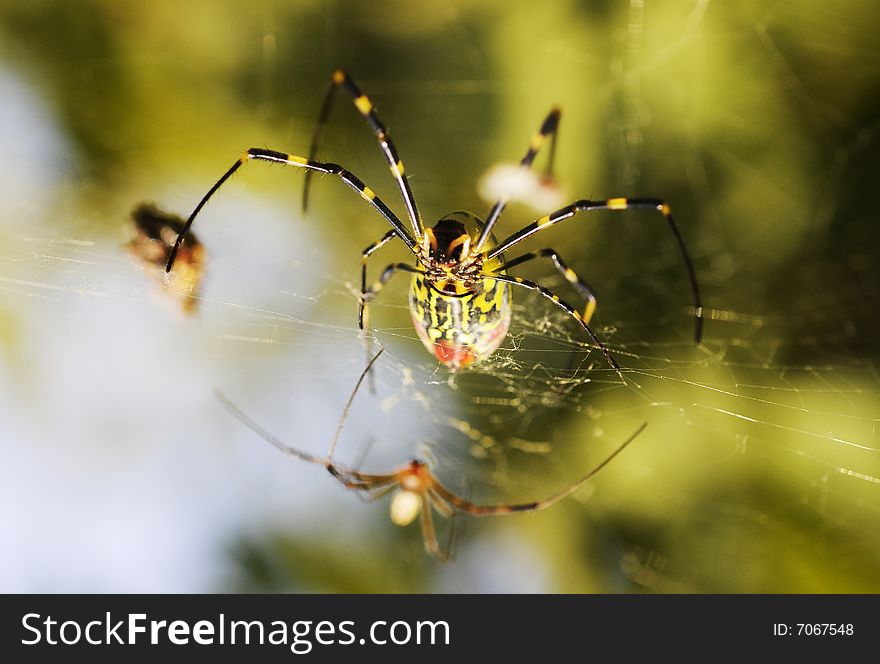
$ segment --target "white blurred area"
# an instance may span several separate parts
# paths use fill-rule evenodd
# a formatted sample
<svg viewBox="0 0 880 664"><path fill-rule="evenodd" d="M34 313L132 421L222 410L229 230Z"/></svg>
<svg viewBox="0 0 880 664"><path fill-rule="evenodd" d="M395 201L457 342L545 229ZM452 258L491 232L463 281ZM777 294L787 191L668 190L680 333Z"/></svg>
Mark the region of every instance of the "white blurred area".
<svg viewBox="0 0 880 664"><path fill-rule="evenodd" d="M386 504L364 504L333 481L324 470L283 456L224 410L213 393L217 387L279 437L319 455L325 450L345 401L365 360L354 322L354 297L345 300L346 315L325 311L321 295L331 291L345 299L345 287L329 267L322 272L315 260L324 250L315 224L291 223L292 212L233 187L209 207L212 221L198 228L211 262L200 314L185 318L148 273L121 248L127 232L125 217L137 201L110 213L120 231L108 234L106 220L92 219L77 206L77 159L46 106L22 80L0 70L0 146L10 168L0 169L0 349L0 541L0 592L214 592L227 590L238 575L232 550L242 539L258 541L267 532L294 532L305 541L322 538L356 550L391 533ZM548 582L530 549L506 560L503 574L483 574L506 559L502 551L476 539L459 544L459 562L436 578L434 590L546 590ZM367 406L352 414L345 446L356 451L376 435ZM214 173L206 173L159 201L185 213ZM260 219L260 235L243 241L242 220ZM507 542L502 549L513 552L517 543Z"/></svg>
<svg viewBox="0 0 880 664"><path fill-rule="evenodd" d="M500 163L492 166L482 175L477 185L479 195L488 203L494 203L499 200L522 203L541 215L554 211L569 202L564 191L554 178L534 169L526 169L515 163Z"/></svg>

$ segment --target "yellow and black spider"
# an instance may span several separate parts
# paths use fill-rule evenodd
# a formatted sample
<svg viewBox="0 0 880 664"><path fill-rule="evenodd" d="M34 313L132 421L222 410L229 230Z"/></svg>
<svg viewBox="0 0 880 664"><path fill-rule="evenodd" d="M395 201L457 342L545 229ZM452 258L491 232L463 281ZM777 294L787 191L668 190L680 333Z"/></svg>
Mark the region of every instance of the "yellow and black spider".
<svg viewBox="0 0 880 664"><path fill-rule="evenodd" d="M217 190L248 160L253 159L291 165L313 171L335 175L367 201L393 228L362 252L362 274L358 316L360 328L365 326L365 306L397 271L413 273L408 301L414 325L425 346L445 365L454 370L490 356L499 346L507 333L511 310L511 286L534 290L572 316L600 349L612 367L619 373L619 365L588 325L597 305L594 290L580 278L553 249L542 249L505 261L502 254L523 240L581 212L641 208L655 209L666 219L680 249L690 281L695 315L695 339L699 343L702 332L702 306L695 273L681 234L664 199L647 198L613 198L597 201L581 199L533 222L496 244L492 240L492 231L508 201L504 196L494 204L485 222L466 212L454 212L443 217L431 229L424 226L406 176L404 167L387 129L375 112L373 104L344 70L336 70L322 106L308 158L261 148L249 148L209 190L191 213L168 259L166 270L171 271L175 256L196 216ZM410 230L379 197L356 176L338 164L321 162L314 159L338 88L346 93L371 127L402 194L410 226ZM546 257L586 301L582 314L543 285L507 274L511 268L539 257ZM415 264L395 263L388 265L374 285L367 287L366 272L368 257L396 236L403 241L415 257ZM547 136L555 137L561 110L552 109L533 138L519 165L528 170ZM466 229L466 222L473 222L480 229L472 236ZM307 206L308 178L303 198L303 209Z"/></svg>
<svg viewBox="0 0 880 664"><path fill-rule="evenodd" d="M433 523L432 509L442 516L449 518L458 513L480 517L508 515L516 513L541 511L548 508L577 491L605 467L641 434L648 425L644 422L623 442L598 464L578 479L554 494L543 499L521 503L493 504L477 504L457 495L447 488L434 476L426 462L414 458L396 470L379 474L365 473L339 465L333 459L339 438L355 397L364 379L383 351L379 350L371 359L359 377L345 405L326 457L321 458L291 447L267 431L248 416L218 390L217 395L228 410L244 424L279 450L298 459L324 466L333 477L348 489L362 492L369 498L379 498L396 490L390 505L391 520L398 526L407 526L419 517L426 551L442 562L447 562L450 553L439 545Z"/></svg>

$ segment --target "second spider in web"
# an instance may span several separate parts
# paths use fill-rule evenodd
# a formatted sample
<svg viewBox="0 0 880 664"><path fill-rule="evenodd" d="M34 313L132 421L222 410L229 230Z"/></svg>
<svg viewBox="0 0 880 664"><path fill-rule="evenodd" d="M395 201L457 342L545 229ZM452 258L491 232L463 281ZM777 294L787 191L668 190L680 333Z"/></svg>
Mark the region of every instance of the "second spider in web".
<svg viewBox="0 0 880 664"><path fill-rule="evenodd" d="M345 71L336 69L324 100L308 158L264 148L249 148L204 195L190 215L168 259L166 270L171 271L178 251L197 215L218 189L243 165L252 159L289 165L307 170L302 209L307 208L309 177L313 172L334 175L356 192L392 227L383 236L363 250L361 260L361 288L358 313L359 327L365 329L367 304L398 271L412 274L408 303L414 326L425 347L441 362L454 371L492 355L506 337L511 315L511 292L515 287L536 292L571 316L619 375L621 368L589 325L597 304L596 292L550 247L505 260L504 253L527 238L582 213L604 210L619 211L636 208L652 209L664 218L678 245L689 277L695 314L695 339L698 344L702 334L702 306L695 273L683 238L667 204L663 199L617 197L601 200L580 199L534 221L499 242L494 241L493 230L509 200L503 195L492 207L484 221L474 215L460 211L447 214L431 227L425 227L405 173L405 168L385 124L379 119L373 104ZM349 96L372 130L403 198L408 226L364 182L339 164L317 161L317 152L338 90ZM547 258L584 301L580 311L543 285L508 273L512 268L539 258ZM414 263L391 263L370 286L367 280L367 260L379 249L397 237L413 253ZM561 113L554 107L540 125L519 165L529 170L542 145L551 138L551 162ZM469 233L466 224L471 223L477 230Z"/></svg>
<svg viewBox="0 0 880 664"><path fill-rule="evenodd" d="M443 563L448 560L452 542L444 549L438 542L434 526L432 510L449 519L459 513L478 517L499 516L544 510L573 494L610 463L645 430L647 423L642 424L597 465L560 491L542 499L523 503L483 504L473 502L456 494L439 481L426 462L420 459L413 459L396 469L386 473L365 473L339 464L334 459L337 444L357 392L372 366L382 354L382 349L372 358L360 375L345 405L326 457L319 457L290 446L270 433L247 415L219 391L218 396L227 409L244 424L279 450L298 459L322 466L339 482L348 489L359 492L370 498L379 498L394 491L390 507L391 519L396 525L405 526L419 518L425 550Z"/></svg>

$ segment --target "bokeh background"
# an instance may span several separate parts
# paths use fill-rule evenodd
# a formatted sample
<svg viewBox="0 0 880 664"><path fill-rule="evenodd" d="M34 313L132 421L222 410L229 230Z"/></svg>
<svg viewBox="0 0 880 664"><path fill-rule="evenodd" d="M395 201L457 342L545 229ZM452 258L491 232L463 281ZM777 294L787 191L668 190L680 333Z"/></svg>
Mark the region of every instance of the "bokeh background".
<svg viewBox="0 0 880 664"><path fill-rule="evenodd" d="M876 186L880 163L880 19L866 2L561 1L548 3L475 2L61 2L5 0L0 7L0 216L0 591L631 592L877 592L880 588L880 378L877 371L880 288ZM551 105L563 107L555 180L566 197L663 196L672 203L694 258L709 317L703 345L693 345L687 284L673 240L650 212L608 213L566 222L522 248L556 247L600 292L596 329L627 369L623 384L568 323L537 299L518 293L510 338L494 359L453 377L425 354L408 321L405 280L390 285L373 308L372 324L384 348L371 390L361 390L340 441L340 460L387 472L414 454L428 459L449 487L476 500L534 499L556 491L594 465L644 421L646 432L576 496L540 514L456 521L455 560L443 566L424 554L418 529L392 526L385 502L360 502L318 468L282 456L222 408L215 388L289 444L322 454L366 357L354 320L359 251L387 230L382 221L340 183L316 177L310 216L299 215L302 172L253 163L220 191L196 224L210 257L197 311L188 317L156 273L127 254L130 209L145 199L183 216L243 150L252 145L305 154L329 75L337 65L347 68L371 96L396 139L424 216L430 220L459 207L486 214L476 183L492 164L516 161ZM339 100L321 155L347 165L402 214L396 190L370 133L347 102ZM512 204L498 230L504 235L548 211ZM520 271L575 298L545 264ZM399 246L384 249L371 269L407 256Z"/></svg>

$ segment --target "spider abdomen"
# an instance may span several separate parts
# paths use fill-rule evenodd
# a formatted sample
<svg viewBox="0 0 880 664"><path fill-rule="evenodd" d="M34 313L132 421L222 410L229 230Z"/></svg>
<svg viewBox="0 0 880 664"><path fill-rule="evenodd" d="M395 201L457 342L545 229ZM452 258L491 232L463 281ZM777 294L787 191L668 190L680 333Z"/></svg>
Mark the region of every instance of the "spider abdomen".
<svg viewBox="0 0 880 664"><path fill-rule="evenodd" d="M451 369L463 368L492 354L501 344L507 333L511 313L510 288L508 284L488 277L483 279L481 288L470 294L456 296L443 294L427 284L422 274L417 274L412 278L409 296L409 304L414 326L425 347L441 362Z"/></svg>

